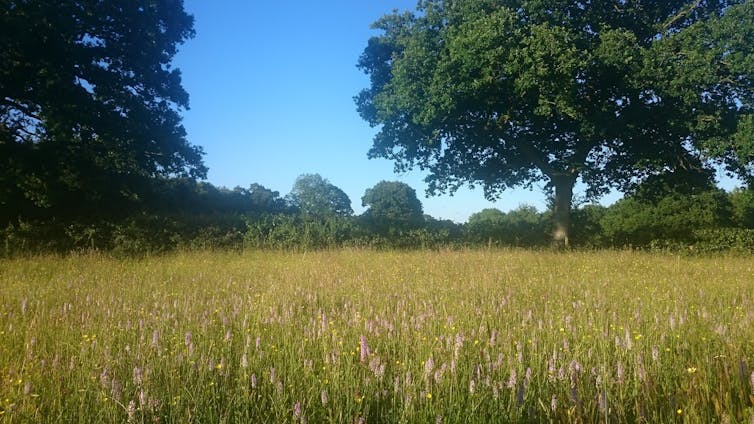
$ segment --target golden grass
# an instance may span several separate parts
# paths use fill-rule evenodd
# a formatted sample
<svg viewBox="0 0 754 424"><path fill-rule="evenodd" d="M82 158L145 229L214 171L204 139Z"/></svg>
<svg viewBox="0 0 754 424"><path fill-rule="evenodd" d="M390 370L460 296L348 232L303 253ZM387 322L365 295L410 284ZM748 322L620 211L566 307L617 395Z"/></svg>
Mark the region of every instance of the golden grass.
<svg viewBox="0 0 754 424"><path fill-rule="evenodd" d="M754 417L754 259L742 257L685 258L631 252L561 253L502 250L496 251L426 252L335 251L311 253L251 252L242 254L188 253L137 260L119 260L96 255L5 260L0 263L0 422L341 422L750 422Z"/></svg>

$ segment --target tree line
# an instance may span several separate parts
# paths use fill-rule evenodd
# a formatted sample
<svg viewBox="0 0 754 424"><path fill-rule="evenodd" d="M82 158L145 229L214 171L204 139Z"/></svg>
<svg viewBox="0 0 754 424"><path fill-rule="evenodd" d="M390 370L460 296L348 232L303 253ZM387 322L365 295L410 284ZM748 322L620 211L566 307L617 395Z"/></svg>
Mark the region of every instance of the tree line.
<svg viewBox="0 0 754 424"><path fill-rule="evenodd" d="M501 247L544 248L551 244L552 207L542 212L526 204L505 213L495 208L473 213L465 223L437 219L425 214L414 189L402 182L382 181L365 191L361 201L366 210L360 215L354 215L351 201L342 190L317 174L304 174L297 178L290 193L284 196L259 184L229 189L187 178L164 180L139 210L117 218L100 214L72 219L23 219L10 222L0 232L4 255L93 249L131 255L165 252L178 249L219 249L226 250L261 249L394 248L478 248ZM682 183L676 181L681 176L667 175L643 184L613 205L584 204L573 207L572 246L584 248L622 248L665 249L690 252L737 251L754 252L754 191L743 189L726 192L716 187L711 178L697 180L685 175Z"/></svg>

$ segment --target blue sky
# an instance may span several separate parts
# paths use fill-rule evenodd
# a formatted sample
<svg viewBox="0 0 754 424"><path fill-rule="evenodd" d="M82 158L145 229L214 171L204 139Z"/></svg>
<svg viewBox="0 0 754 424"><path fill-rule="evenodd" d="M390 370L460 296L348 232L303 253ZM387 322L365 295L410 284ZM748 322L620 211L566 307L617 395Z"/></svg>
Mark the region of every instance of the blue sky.
<svg viewBox="0 0 754 424"><path fill-rule="evenodd" d="M209 168L208 181L229 188L259 183L284 195L289 192L297 176L304 173L318 173L349 194L355 213L362 213L361 198L365 190L383 179L403 181L415 188L427 214L463 223L471 214L487 207L495 207L505 211L527 204L544 209L544 196L539 189L507 191L496 203L486 202L481 189L459 191L453 196L425 197L424 175L418 171L402 174L393 174L393 163L387 160L366 158L375 130L358 116L352 97L368 85L368 78L356 68L356 63L370 36L376 35L369 24L395 9L414 9L416 0L361 0L293 1L230 0L224 1L186 0L185 7L195 18L196 37L182 46L174 62L182 71L184 86L190 95L191 109L183 113L189 141L205 148L205 163Z"/></svg>

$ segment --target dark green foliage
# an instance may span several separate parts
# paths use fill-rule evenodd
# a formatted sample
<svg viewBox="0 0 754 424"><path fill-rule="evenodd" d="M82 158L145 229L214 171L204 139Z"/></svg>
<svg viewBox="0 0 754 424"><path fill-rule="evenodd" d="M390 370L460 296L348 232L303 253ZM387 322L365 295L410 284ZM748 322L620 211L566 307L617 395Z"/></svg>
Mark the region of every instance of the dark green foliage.
<svg viewBox="0 0 754 424"><path fill-rule="evenodd" d="M485 243L489 245L494 245L528 247L541 246L547 243L548 238L544 217L533 207L524 205L507 213L502 212L497 209L485 209L470 216L467 225L467 229L470 239L478 243Z"/></svg>
<svg viewBox="0 0 754 424"><path fill-rule="evenodd" d="M349 216L353 214L351 206L351 202L347 195L339 188L335 186L318 174L303 174L296 179L292 190L289 196L292 206L296 208L303 214L315 218L325 218L333 216Z"/></svg>
<svg viewBox="0 0 754 424"><path fill-rule="evenodd" d="M646 200L636 197L630 197L620 200L607 211L600 221L601 228L605 238L613 245L624 246L624 245L647 246L655 240L663 240L686 243L694 242L693 231L718 228L730 225L731 208L726 194L718 189L694 194L686 194L674 193L655 201Z"/></svg>
<svg viewBox="0 0 754 424"><path fill-rule="evenodd" d="M0 218L3 225L18 219L69 219L97 216L117 219L138 206L154 179L172 177L205 177L206 169L202 163L202 149L187 142L179 111L188 107L188 95L182 87L179 70L170 66L177 47L194 35L193 18L184 12L182 0L139 2L128 0L96 1L74 0L52 1L25 1L9 0L0 7L0 174Z"/></svg>
<svg viewBox="0 0 754 424"><path fill-rule="evenodd" d="M754 229L754 189L742 189L738 188L730 193L729 197L733 210L733 216L734 224L738 227L750 229Z"/></svg>
<svg viewBox="0 0 754 424"><path fill-rule="evenodd" d="M188 178L180 179L175 178L164 180L155 180L149 188L149 193L142 203L142 207L151 212L163 214L170 214L178 211L191 214L234 214L257 215L289 212L292 208L277 192L255 183L250 185L248 189L237 187L231 190L223 187L217 187L209 183L196 181Z"/></svg>
<svg viewBox="0 0 754 424"><path fill-rule="evenodd" d="M362 205L368 208L363 217L367 224L378 233L384 235L390 235L399 232L418 228L424 223L423 211L421 203L417 197L414 189L402 182L394 182L382 181L367 190L362 198Z"/></svg>
<svg viewBox="0 0 754 424"><path fill-rule="evenodd" d="M739 252L743 253L754 254L754 229L748 228L717 228L700 230L694 232L694 243L690 246L690 250L702 253L713 252Z"/></svg>
<svg viewBox="0 0 754 424"><path fill-rule="evenodd" d="M718 162L747 179L754 176L754 2L741 0L703 2L683 0L646 3L621 1L577 2L570 1L430 0L419 2L417 12L387 14L373 25L383 33L370 39L357 65L370 77L370 85L355 98L360 115L379 130L368 155L393 159L399 171L416 166L431 172L428 178L430 192L453 191L463 184L482 185L488 198L496 197L502 190L541 181L554 188L554 239L567 243L573 184L579 179L587 185L590 199L613 187L628 191L636 180L678 169L702 169Z"/></svg>
<svg viewBox="0 0 754 424"><path fill-rule="evenodd" d="M489 208L473 214L469 217L467 225L467 231L471 240L482 243L497 243L505 237L504 230L506 217L505 213L497 209Z"/></svg>
<svg viewBox="0 0 754 424"><path fill-rule="evenodd" d="M353 217L332 216L316 219L301 215L285 215L279 214L264 216L246 221L247 228L244 238L245 246L252 248L292 249L317 249L334 248L361 244L361 240L365 239L367 235L356 223Z"/></svg>
<svg viewBox="0 0 754 424"><path fill-rule="evenodd" d="M572 221L572 230L571 232L573 244L580 247L601 247L605 244L601 222L602 219L609 209L603 206L596 204L589 204L573 210Z"/></svg>

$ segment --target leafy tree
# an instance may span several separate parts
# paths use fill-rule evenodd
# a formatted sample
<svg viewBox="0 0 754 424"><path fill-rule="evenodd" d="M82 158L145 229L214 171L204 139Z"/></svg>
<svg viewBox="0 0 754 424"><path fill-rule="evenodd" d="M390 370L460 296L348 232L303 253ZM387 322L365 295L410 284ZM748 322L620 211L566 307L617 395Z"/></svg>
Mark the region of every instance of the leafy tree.
<svg viewBox="0 0 754 424"><path fill-rule="evenodd" d="M170 64L178 46L194 35L193 18L184 11L182 0L133 1L129 0L89 1L82 0L40 1L9 0L0 7L0 109L0 207L9 214L3 218L40 213L41 208L48 208L49 214L115 213L144 193L146 185L155 178L176 177L204 178L206 172L200 148L188 143L179 112L188 107L188 95L181 85L181 74Z"/></svg>
<svg viewBox="0 0 754 424"><path fill-rule="evenodd" d="M297 208L305 216L316 218L323 218L331 216L349 216L353 214L351 206L351 202L347 195L339 188L335 186L318 174L303 174L297 178L289 197L292 205Z"/></svg>
<svg viewBox="0 0 754 424"><path fill-rule="evenodd" d="M596 204L587 204L573 210L572 223L571 238L575 245L596 247L603 245L603 231L600 223L609 208Z"/></svg>
<svg viewBox="0 0 754 424"><path fill-rule="evenodd" d="M600 222L605 238L615 245L629 245L644 246L656 241L693 242L694 231L719 228L729 226L731 222L731 206L725 192L718 188L690 194L677 192L670 193L660 198L649 198L638 196L631 196L618 201L606 211Z"/></svg>
<svg viewBox="0 0 754 424"><path fill-rule="evenodd" d="M733 215L734 223L738 226L744 228L754 229L754 189L751 188L747 189L737 188L728 195L733 208Z"/></svg>
<svg viewBox="0 0 754 424"><path fill-rule="evenodd" d="M245 192L251 202L251 209L253 213L262 214L269 214L284 213L289 209L287 204L277 191L273 191L257 183L253 183Z"/></svg>
<svg viewBox="0 0 754 424"><path fill-rule="evenodd" d="M421 0L417 12L391 13L373 24L382 33L370 39L357 65L371 78L371 85L355 98L360 116L379 129L368 156L394 159L398 171L416 166L429 171L429 192L452 191L464 184L483 185L487 198L496 198L504 189L543 181L554 190L553 242L567 245L574 183L579 179L587 185L587 198L596 198L611 187L628 191L636 181L673 169L700 169L720 162L730 171L750 179L754 177L754 2L747 0L673 0L658 2L611 0L580 2L565 0Z"/></svg>
<svg viewBox="0 0 754 424"><path fill-rule="evenodd" d="M419 227L424 222L422 205L416 194L415 190L405 183L395 181L391 182L381 181L373 187L366 190L362 200L362 206L369 207L364 214L367 221L379 232L384 234L396 231L403 231Z"/></svg>
<svg viewBox="0 0 754 424"><path fill-rule="evenodd" d="M503 239L505 231L505 226L506 214L498 209L494 208L487 208L471 215L467 222L467 230L471 239L477 242L488 242L499 241Z"/></svg>
<svg viewBox="0 0 754 424"><path fill-rule="evenodd" d="M542 244L545 236L541 223L541 216L534 206L522 205L508 213L492 208L485 209L470 216L468 222L468 230L472 240L491 243L496 242L504 245L519 246L534 246Z"/></svg>
<svg viewBox="0 0 754 424"><path fill-rule="evenodd" d="M533 246L542 245L547 239L547 232L543 226L542 216L535 207L528 205L522 205L517 208L508 212L505 221L506 235L503 242L516 246Z"/></svg>

